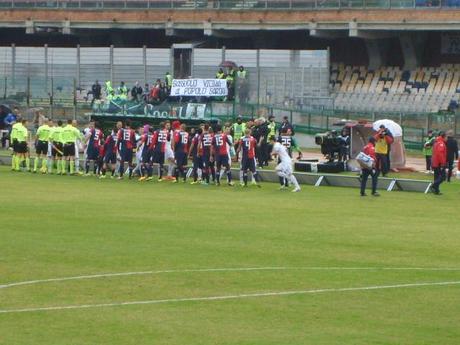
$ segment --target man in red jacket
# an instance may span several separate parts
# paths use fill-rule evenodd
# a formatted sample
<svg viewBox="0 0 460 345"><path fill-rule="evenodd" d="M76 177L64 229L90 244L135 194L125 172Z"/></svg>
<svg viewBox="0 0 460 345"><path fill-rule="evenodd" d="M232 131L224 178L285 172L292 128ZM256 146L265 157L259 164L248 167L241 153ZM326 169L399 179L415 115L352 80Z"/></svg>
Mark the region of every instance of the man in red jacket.
<svg viewBox="0 0 460 345"><path fill-rule="evenodd" d="M432 187L434 194L438 195L442 194L439 189L440 185L446 178L447 155L446 136L445 132L441 131L435 141L433 146L432 161L432 167L434 171L434 181Z"/></svg>
<svg viewBox="0 0 460 345"><path fill-rule="evenodd" d="M375 148L376 140L374 137L370 137L367 145L363 149L363 153L371 157L374 161L373 167L369 168L364 166L362 168L361 177L361 181L360 196L366 196L365 191L366 186L369 175L372 179L372 195L377 197L381 195L376 191L377 187L379 171L376 168L376 155Z"/></svg>

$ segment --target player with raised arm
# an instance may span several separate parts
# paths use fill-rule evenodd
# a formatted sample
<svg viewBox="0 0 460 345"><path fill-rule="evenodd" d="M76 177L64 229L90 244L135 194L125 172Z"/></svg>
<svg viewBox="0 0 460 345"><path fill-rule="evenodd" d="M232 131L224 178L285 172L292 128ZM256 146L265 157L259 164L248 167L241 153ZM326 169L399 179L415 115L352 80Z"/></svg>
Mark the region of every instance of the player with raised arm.
<svg viewBox="0 0 460 345"><path fill-rule="evenodd" d="M270 142L273 146L272 155L278 156L280 163L276 166L276 171L279 177L283 179L288 179L294 186L293 192L299 192L301 189L298 183L296 178L293 174L292 164L292 160L288 153L287 148L279 142L277 142L275 136L270 137Z"/></svg>
<svg viewBox="0 0 460 345"><path fill-rule="evenodd" d="M163 169L165 160L166 146L168 141L170 140L169 135L170 135L169 130L169 122L163 123L163 121L160 125L160 129L156 130L154 133L151 145L151 149L153 153L153 162L158 164L158 180L159 182L163 181Z"/></svg>
<svg viewBox="0 0 460 345"><path fill-rule="evenodd" d="M216 166L216 177L217 185L220 186L221 170L223 166L225 168L225 172L227 176L228 185L233 186L231 173L229 161L229 147L231 147L232 143L227 134L222 132L222 128L219 124L216 129L217 133L214 136L212 142L212 153Z"/></svg>
<svg viewBox="0 0 460 345"><path fill-rule="evenodd" d="M245 136L240 139L238 146L237 155L242 150L241 168L243 172L243 179L244 187L247 187L248 177L248 171L251 171L257 187L262 187L259 183L259 176L256 170L256 161L255 161L257 141L251 134L251 130L246 128L245 132Z"/></svg>
<svg viewBox="0 0 460 345"><path fill-rule="evenodd" d="M107 136L103 146L103 165L101 170L101 174L99 178L104 179L106 178L106 172L108 168L111 170L111 178L114 178L116 164L117 144L117 131L118 131L117 127L114 127L111 132L111 134Z"/></svg>
<svg viewBox="0 0 460 345"><path fill-rule="evenodd" d="M119 180L123 179L124 170L124 166L127 161L128 165L129 178L133 177L132 176L133 166L133 151L136 146L135 131L131 127L131 121L127 120L124 128L120 129L117 134L117 145L119 145L120 153Z"/></svg>
<svg viewBox="0 0 460 345"><path fill-rule="evenodd" d="M189 150L189 134L186 130L186 124L180 124L180 130L174 132L174 136L172 140L172 148L174 152L174 156L176 161L175 176L175 181L173 182L178 182L179 177L182 176L184 184L186 181L186 174L187 158Z"/></svg>

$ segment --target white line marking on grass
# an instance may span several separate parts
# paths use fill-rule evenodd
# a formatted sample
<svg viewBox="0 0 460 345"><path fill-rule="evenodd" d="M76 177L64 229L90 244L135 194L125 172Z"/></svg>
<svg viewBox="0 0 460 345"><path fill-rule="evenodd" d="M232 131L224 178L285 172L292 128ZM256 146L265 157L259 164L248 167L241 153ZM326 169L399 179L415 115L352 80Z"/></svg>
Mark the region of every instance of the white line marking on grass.
<svg viewBox="0 0 460 345"><path fill-rule="evenodd" d="M53 282L57 282L75 280L82 280L104 278L128 276L141 275L150 275L174 273L227 272L252 271L272 271L295 270L361 270L374 271L391 270L402 271L406 270L411 271L460 271L460 268L445 268L401 267L247 267L245 268L209 268L195 269L163 270L139 271L130 272L108 273L67 277L63 277L44 279L7 283L0 285L0 289L4 289L19 286L30 285Z"/></svg>
<svg viewBox="0 0 460 345"><path fill-rule="evenodd" d="M318 289L274 292L256 293L203 297L176 298L168 299L149 300L141 301L121 302L97 304L71 305L65 306L40 307L34 308L10 309L0 310L0 314L33 312L44 311L51 311L94 308L113 307L137 305L165 304L168 303L192 302L205 301L213 301L239 299L250 298L297 295L339 292L344 292L363 291L389 289L406 288L416 287L437 286L460 285L460 281L447 281L445 282L427 282L387 285L360 287L338 288Z"/></svg>

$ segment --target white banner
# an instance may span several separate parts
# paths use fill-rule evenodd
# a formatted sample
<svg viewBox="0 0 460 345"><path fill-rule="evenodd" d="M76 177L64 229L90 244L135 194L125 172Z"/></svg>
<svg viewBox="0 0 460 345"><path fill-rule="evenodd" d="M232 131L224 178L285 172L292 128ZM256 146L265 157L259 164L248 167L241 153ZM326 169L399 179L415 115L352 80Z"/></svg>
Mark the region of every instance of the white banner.
<svg viewBox="0 0 460 345"><path fill-rule="evenodd" d="M219 97L226 96L228 93L227 84L226 80L222 79L174 79L172 83L171 96L192 96L215 97Z"/></svg>

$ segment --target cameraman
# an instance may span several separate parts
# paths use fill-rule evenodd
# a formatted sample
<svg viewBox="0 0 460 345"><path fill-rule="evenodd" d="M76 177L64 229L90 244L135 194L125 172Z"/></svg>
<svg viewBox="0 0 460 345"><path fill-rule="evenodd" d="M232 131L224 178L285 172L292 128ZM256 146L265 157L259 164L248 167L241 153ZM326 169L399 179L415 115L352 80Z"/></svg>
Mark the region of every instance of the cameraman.
<svg viewBox="0 0 460 345"><path fill-rule="evenodd" d="M362 166L361 178L361 182L360 195L362 196L366 196L365 191L366 186L369 175L372 179L372 195L377 197L381 195L376 191L377 189L379 171L375 168L376 166L376 156L375 149L376 141L375 137L370 137L367 145L363 149L363 153L371 157L374 161L372 168Z"/></svg>
<svg viewBox="0 0 460 345"><path fill-rule="evenodd" d="M384 126L380 126L379 130L375 136L374 135L375 141L376 167L381 172L384 177L389 172L388 155L390 146L393 141L393 137L388 132Z"/></svg>

